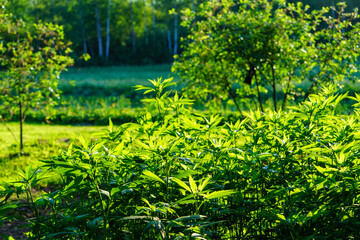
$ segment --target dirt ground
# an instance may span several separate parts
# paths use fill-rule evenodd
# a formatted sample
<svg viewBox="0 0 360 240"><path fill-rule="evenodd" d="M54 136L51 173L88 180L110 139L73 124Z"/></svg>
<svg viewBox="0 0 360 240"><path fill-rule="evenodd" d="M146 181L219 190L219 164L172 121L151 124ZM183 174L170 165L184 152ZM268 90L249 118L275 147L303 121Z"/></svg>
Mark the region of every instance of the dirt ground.
<svg viewBox="0 0 360 240"><path fill-rule="evenodd" d="M25 207L20 207L16 209L17 213L24 219L15 220L14 220L10 222L6 222L1 226L0 227L0 233L9 236L13 237L12 238L17 240L28 239L28 238L25 234L31 229L28 227L26 227L27 223L25 219L31 217L32 215L31 211L29 208ZM9 238L4 238L0 236L0 239L7 239Z"/></svg>

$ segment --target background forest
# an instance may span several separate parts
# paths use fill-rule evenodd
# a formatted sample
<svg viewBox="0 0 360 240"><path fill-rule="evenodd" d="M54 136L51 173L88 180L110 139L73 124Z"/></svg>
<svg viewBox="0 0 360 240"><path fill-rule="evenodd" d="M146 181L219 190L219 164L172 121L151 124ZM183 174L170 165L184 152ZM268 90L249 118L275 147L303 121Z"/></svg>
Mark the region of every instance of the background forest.
<svg viewBox="0 0 360 240"><path fill-rule="evenodd" d="M186 29L180 25L181 19L181 11L187 8L197 11L198 6L205 0L9 0L10 11L29 22L36 22L40 20L44 22L50 22L64 26L65 38L72 43L73 55L78 65L95 65L148 64L169 63L173 61L173 56L181 52L180 45L180 39L186 35ZM301 0L305 4L309 5L313 9L319 9L324 6L334 6L340 0ZM353 9L360 6L360 2L356 0L347 0L348 9ZM91 55L91 60L85 63L78 58L85 53ZM298 2L293 0L287 2Z"/></svg>

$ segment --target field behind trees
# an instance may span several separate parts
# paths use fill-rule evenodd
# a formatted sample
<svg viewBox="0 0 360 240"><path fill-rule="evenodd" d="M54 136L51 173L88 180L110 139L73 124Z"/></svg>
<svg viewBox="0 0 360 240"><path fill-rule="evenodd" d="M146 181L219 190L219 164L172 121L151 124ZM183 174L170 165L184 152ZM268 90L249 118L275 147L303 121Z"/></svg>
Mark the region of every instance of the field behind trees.
<svg viewBox="0 0 360 240"><path fill-rule="evenodd" d="M163 240L204 239L358 239L360 235L360 169L359 165L360 141L360 103L359 86L360 24L355 1L309 1L310 6L285 0L173 1L151 0L37 1L4 0L0 13L0 169L0 238L11 239L155 239ZM333 8L321 7L336 4Z"/></svg>

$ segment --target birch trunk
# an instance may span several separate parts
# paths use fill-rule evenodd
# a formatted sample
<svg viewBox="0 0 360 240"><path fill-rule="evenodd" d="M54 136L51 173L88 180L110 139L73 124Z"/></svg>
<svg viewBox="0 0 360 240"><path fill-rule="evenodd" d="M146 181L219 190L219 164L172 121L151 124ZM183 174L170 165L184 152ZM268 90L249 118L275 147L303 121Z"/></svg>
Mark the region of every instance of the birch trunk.
<svg viewBox="0 0 360 240"><path fill-rule="evenodd" d="M111 9L111 0L108 0L107 18L106 33L106 51L105 56L106 54L106 61L110 60L109 59L110 43L110 25Z"/></svg>
<svg viewBox="0 0 360 240"><path fill-rule="evenodd" d="M94 0L95 11L96 19L96 26L97 32L98 46L99 56L102 57L103 55L103 49L102 38L101 29L100 18L98 6L97 0Z"/></svg>

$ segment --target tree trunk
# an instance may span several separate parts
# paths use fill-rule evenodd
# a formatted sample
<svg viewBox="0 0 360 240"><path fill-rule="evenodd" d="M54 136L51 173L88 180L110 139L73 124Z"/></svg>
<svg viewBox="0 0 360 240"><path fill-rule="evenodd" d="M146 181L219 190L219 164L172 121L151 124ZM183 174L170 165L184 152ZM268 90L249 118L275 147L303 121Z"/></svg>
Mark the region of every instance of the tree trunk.
<svg viewBox="0 0 360 240"><path fill-rule="evenodd" d="M94 58L95 54L95 53L92 45L90 41L87 41L87 44L89 48L91 56L93 56Z"/></svg>
<svg viewBox="0 0 360 240"><path fill-rule="evenodd" d="M262 101L259 87L258 76L255 70L255 80L257 91L258 103L259 101L260 109L263 113L264 111L263 105Z"/></svg>
<svg viewBox="0 0 360 240"><path fill-rule="evenodd" d="M272 82L273 94L273 98L274 108L277 113L277 97L276 86L275 75L275 71L273 63L272 63L271 67L272 71Z"/></svg>
<svg viewBox="0 0 360 240"><path fill-rule="evenodd" d="M169 52L172 53L172 47L171 32L169 28L167 32L168 34L167 33L168 40L168 44Z"/></svg>
<svg viewBox="0 0 360 240"><path fill-rule="evenodd" d="M244 118L244 116L238 103L236 99L236 96L231 87L231 85L229 81L227 80L229 79L225 79L227 88L228 88L230 96L232 99L241 117Z"/></svg>
<svg viewBox="0 0 360 240"><path fill-rule="evenodd" d="M284 97L281 109L284 110L285 110L286 104L287 104L287 100L290 90L290 86L293 72L292 71L290 75L289 73L288 83L287 81L287 86L286 88Z"/></svg>
<svg viewBox="0 0 360 240"><path fill-rule="evenodd" d="M23 104L20 99L19 103L20 119L20 155L23 151L23 124L24 120L23 113Z"/></svg>
<svg viewBox="0 0 360 240"><path fill-rule="evenodd" d="M130 0L130 13L131 27L131 31L132 45L132 49L134 56L136 53L136 38L134 29L134 25L133 8L133 0Z"/></svg>
<svg viewBox="0 0 360 240"><path fill-rule="evenodd" d="M105 52L106 57L106 61L110 60L109 59L110 42L110 26L111 4L111 0L108 0L107 18L106 33L106 54Z"/></svg>
<svg viewBox="0 0 360 240"><path fill-rule="evenodd" d="M82 33L83 48L84 54L87 54L88 50L87 52L86 34L84 26L83 14L82 9L83 9L82 0L78 0L79 8L78 10L80 19L81 35Z"/></svg>
<svg viewBox="0 0 360 240"><path fill-rule="evenodd" d="M99 56L102 57L103 55L103 49L102 38L101 29L100 18L98 6L97 0L94 0L95 11L96 19L96 26L97 32L98 46Z"/></svg>
<svg viewBox="0 0 360 240"><path fill-rule="evenodd" d="M178 49L178 20L177 15L175 12L174 19L174 55L177 55ZM177 0L175 0L174 9L176 13L177 4Z"/></svg>

